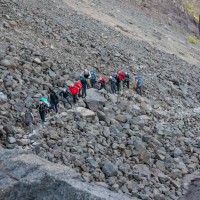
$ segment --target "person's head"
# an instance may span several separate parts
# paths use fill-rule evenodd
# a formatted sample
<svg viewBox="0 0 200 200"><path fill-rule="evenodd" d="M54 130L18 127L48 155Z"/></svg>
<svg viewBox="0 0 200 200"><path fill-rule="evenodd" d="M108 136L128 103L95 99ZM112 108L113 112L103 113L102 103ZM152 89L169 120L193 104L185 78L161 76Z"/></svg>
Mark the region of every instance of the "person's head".
<svg viewBox="0 0 200 200"><path fill-rule="evenodd" d="M64 87L63 92L66 92L66 89Z"/></svg>
<svg viewBox="0 0 200 200"><path fill-rule="evenodd" d="M41 106L43 103L43 101L40 101Z"/></svg>
<svg viewBox="0 0 200 200"><path fill-rule="evenodd" d="M111 76L108 78L112 79L112 76Z"/></svg>
<svg viewBox="0 0 200 200"><path fill-rule="evenodd" d="M118 73L119 74L122 72L119 70Z"/></svg>
<svg viewBox="0 0 200 200"><path fill-rule="evenodd" d="M129 73L125 72L125 76L126 75Z"/></svg>
<svg viewBox="0 0 200 200"><path fill-rule="evenodd" d="M73 87L75 85L71 84L70 83L70 87Z"/></svg>

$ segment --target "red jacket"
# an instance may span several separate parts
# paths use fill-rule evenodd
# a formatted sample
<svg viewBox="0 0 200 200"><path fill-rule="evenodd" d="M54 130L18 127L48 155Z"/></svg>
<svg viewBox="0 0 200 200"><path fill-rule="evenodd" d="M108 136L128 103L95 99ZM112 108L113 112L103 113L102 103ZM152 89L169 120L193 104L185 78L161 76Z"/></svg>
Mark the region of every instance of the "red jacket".
<svg viewBox="0 0 200 200"><path fill-rule="evenodd" d="M69 87L69 91L70 91L72 95L74 95L78 94L79 90L76 86L71 86Z"/></svg>
<svg viewBox="0 0 200 200"><path fill-rule="evenodd" d="M118 76L120 81L124 80L125 78L125 74L123 73L119 73Z"/></svg>
<svg viewBox="0 0 200 200"><path fill-rule="evenodd" d="M81 81L76 81L74 85L80 90L82 89L82 85Z"/></svg>

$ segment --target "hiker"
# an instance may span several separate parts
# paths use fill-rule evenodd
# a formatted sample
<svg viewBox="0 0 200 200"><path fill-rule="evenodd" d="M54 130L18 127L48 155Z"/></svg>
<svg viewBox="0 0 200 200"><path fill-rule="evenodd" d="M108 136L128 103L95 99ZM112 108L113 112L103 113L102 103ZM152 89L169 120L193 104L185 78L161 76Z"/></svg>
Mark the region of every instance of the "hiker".
<svg viewBox="0 0 200 200"><path fill-rule="evenodd" d="M134 74L135 88L137 93L141 95L142 95L142 80L135 72Z"/></svg>
<svg viewBox="0 0 200 200"><path fill-rule="evenodd" d="M106 91L106 80L104 76L105 75L102 75L99 81L100 85L100 89L98 90L105 89Z"/></svg>
<svg viewBox="0 0 200 200"><path fill-rule="evenodd" d="M86 97L87 93L86 94L87 86L87 81L85 77L84 76L81 78L82 88L82 97Z"/></svg>
<svg viewBox="0 0 200 200"><path fill-rule="evenodd" d="M85 69L83 75L86 79L88 88L91 88L90 80L91 74L89 70L87 69Z"/></svg>
<svg viewBox="0 0 200 200"><path fill-rule="evenodd" d="M124 86L126 84L128 89L129 89L130 83L130 76L128 72L125 72L124 76L125 74L125 77L123 83Z"/></svg>
<svg viewBox="0 0 200 200"><path fill-rule="evenodd" d="M82 84L80 80L77 80L74 85L79 89L78 96L80 97L81 96Z"/></svg>
<svg viewBox="0 0 200 200"><path fill-rule="evenodd" d="M79 89L74 85L72 84L69 88L69 90L71 93L73 97L73 102L76 103L77 99L77 94L79 93Z"/></svg>
<svg viewBox="0 0 200 200"><path fill-rule="evenodd" d="M116 83L117 81L114 76L110 76L109 80L111 87L111 91L114 95L116 92Z"/></svg>
<svg viewBox="0 0 200 200"><path fill-rule="evenodd" d="M40 116L40 117L42 121L43 124L45 122L45 118L48 111L48 107L46 103L45 102L40 100L39 104L36 106L36 109L38 109Z"/></svg>
<svg viewBox="0 0 200 200"><path fill-rule="evenodd" d="M26 126L27 128L28 126L28 133L32 133L33 131L33 127L34 117L32 112L32 108L28 108L30 109L26 109L24 117L24 122Z"/></svg>
<svg viewBox="0 0 200 200"><path fill-rule="evenodd" d="M50 101L51 109L53 109L57 114L58 110L58 107L59 99L55 92L53 90L49 89L50 93Z"/></svg>
<svg viewBox="0 0 200 200"><path fill-rule="evenodd" d="M96 84L96 79L97 79L96 75L96 71L94 70L92 70L90 81L92 89L93 88L95 88Z"/></svg>
<svg viewBox="0 0 200 200"><path fill-rule="evenodd" d="M72 95L70 94L72 93L68 92L68 90L64 88L60 93L59 95L61 96L64 107L66 107L66 102L68 102L70 106L71 108L72 106L72 105L68 98L70 98L68 97Z"/></svg>
<svg viewBox="0 0 200 200"><path fill-rule="evenodd" d="M118 85L119 89L118 91L119 91L123 89L123 80L125 79L125 75L122 71L118 71L118 81L119 87Z"/></svg>

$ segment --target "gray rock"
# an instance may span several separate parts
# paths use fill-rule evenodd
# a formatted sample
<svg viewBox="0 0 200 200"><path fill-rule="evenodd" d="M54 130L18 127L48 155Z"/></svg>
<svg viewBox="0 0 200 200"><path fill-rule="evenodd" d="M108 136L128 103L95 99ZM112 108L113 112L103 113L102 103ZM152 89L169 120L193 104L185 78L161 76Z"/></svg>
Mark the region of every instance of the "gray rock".
<svg viewBox="0 0 200 200"><path fill-rule="evenodd" d="M182 155L182 150L181 152L180 148L176 147L173 153L173 157L176 158Z"/></svg>
<svg viewBox="0 0 200 200"><path fill-rule="evenodd" d="M1 150L0 155L1 160L0 164L0 172L1 176L0 183L0 193L1 199L13 200L14 199L43 199L76 200L89 200L87 199L96 200L132 200L129 197L119 194L114 193L102 187L100 187L83 182L81 176L77 174L71 169L65 166L57 164L57 165L51 163L43 159L31 154L27 154L27 152L19 151L5 150ZM1 169L6 169L6 173L5 171Z"/></svg>
<svg viewBox="0 0 200 200"><path fill-rule="evenodd" d="M2 60L1 60L0 64L3 66L4 66L10 69L15 69L16 67L16 63L15 65L14 61L6 59Z"/></svg>
<svg viewBox="0 0 200 200"><path fill-rule="evenodd" d="M31 140L30 142L30 139L19 139L21 140L17 140L17 144L20 146L24 146L30 144Z"/></svg>
<svg viewBox="0 0 200 200"><path fill-rule="evenodd" d="M11 144L16 143L16 138L12 137L8 137L8 142Z"/></svg>
<svg viewBox="0 0 200 200"><path fill-rule="evenodd" d="M103 173L108 177L112 176L116 176L118 172L118 170L116 166L111 163L105 163L102 168Z"/></svg>
<svg viewBox="0 0 200 200"><path fill-rule="evenodd" d="M96 89L90 88L92 89L88 89L87 91L87 95L85 99L85 102L88 108L94 111L98 110L98 109L100 110L105 106L106 100L100 92Z"/></svg>
<svg viewBox="0 0 200 200"><path fill-rule="evenodd" d="M96 114L92 111L83 107L77 107L76 110L79 114L80 113L81 116L86 118L90 118L94 119Z"/></svg>
<svg viewBox="0 0 200 200"><path fill-rule="evenodd" d="M125 123L127 122L127 117L125 115L119 114L121 115L117 115L115 118L118 122Z"/></svg>
<svg viewBox="0 0 200 200"><path fill-rule="evenodd" d="M7 100L7 95L3 94L5 93L0 92L0 102L6 102Z"/></svg>

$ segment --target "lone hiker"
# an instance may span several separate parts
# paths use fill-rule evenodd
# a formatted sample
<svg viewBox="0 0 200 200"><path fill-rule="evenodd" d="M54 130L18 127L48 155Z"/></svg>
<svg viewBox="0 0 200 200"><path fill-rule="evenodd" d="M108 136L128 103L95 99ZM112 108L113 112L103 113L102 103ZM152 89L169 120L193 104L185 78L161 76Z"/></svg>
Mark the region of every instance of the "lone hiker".
<svg viewBox="0 0 200 200"><path fill-rule="evenodd" d="M58 111L58 107L59 99L55 92L53 90L49 89L50 93L50 101L51 109L55 110L56 114Z"/></svg>
<svg viewBox="0 0 200 200"><path fill-rule="evenodd" d="M69 90L71 93L73 97L73 101L75 104L77 100L77 96L79 92L79 90L76 86L72 84L69 88Z"/></svg>
<svg viewBox="0 0 200 200"><path fill-rule="evenodd" d="M141 78L135 73L134 74L135 88L137 93L141 95L142 95L142 82L143 82Z"/></svg>
<svg viewBox="0 0 200 200"><path fill-rule="evenodd" d="M32 133L33 131L33 127L34 117L32 112L32 108L27 108L29 109L26 109L24 117L24 122L26 126L28 129L28 133Z"/></svg>
<svg viewBox="0 0 200 200"><path fill-rule="evenodd" d="M114 76L110 76L109 80L111 87L111 91L114 95L116 92L116 83L117 81Z"/></svg>
<svg viewBox="0 0 200 200"><path fill-rule="evenodd" d="M47 103L46 105L45 102L40 100L39 104L35 107L38 109L40 116L40 117L42 121L43 124L45 121L46 115L48 111L49 107L48 109Z"/></svg>
<svg viewBox="0 0 200 200"><path fill-rule="evenodd" d="M85 77L82 77L81 81L82 85L82 96L83 98L86 97L87 93L86 94L87 86L87 81Z"/></svg>
<svg viewBox="0 0 200 200"><path fill-rule="evenodd" d="M64 107L66 107L66 103L67 101L70 106L71 108L72 106L72 105L70 101L69 102L69 97L72 96L71 93L69 93L67 89L64 88L60 93L60 97L61 96Z"/></svg>

